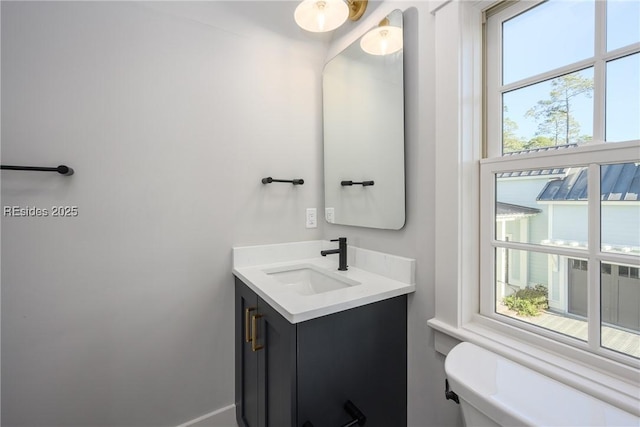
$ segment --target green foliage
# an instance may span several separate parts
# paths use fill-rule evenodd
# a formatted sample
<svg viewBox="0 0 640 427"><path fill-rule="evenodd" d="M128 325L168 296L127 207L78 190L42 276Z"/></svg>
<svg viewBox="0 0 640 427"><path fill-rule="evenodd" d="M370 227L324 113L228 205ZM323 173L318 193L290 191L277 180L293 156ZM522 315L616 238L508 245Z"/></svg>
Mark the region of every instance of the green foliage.
<svg viewBox="0 0 640 427"><path fill-rule="evenodd" d="M504 117L503 122L503 150L505 153L512 152L521 151L525 149L525 143L522 138L519 138L516 134L518 127L517 123L513 120L507 117ZM507 110L507 106L504 107L505 113Z"/></svg>
<svg viewBox="0 0 640 427"><path fill-rule="evenodd" d="M509 117L507 104L503 106L503 152L507 153L573 143L582 143L590 140L591 136L581 135L580 124L573 115L576 97L582 97L591 98L593 93L593 78L583 76L579 73L573 73L558 77L552 80L548 99L540 100L526 112L525 117L533 118L537 122L538 128L535 136L528 140L518 135L518 123Z"/></svg>
<svg viewBox="0 0 640 427"><path fill-rule="evenodd" d="M591 98L594 84L592 78L585 77L576 72L556 78L551 81L552 90L549 94L550 98L545 100L541 100L534 106L527 111L526 116L534 118L538 123L538 135L547 137L553 141L553 145L559 145L580 142L580 125L572 114L573 108L572 99L580 95Z"/></svg>
<svg viewBox="0 0 640 427"><path fill-rule="evenodd" d="M505 116L503 119L503 152L506 153L522 151L538 148L548 147L556 145L557 141L550 137L542 135L538 135L528 140L521 137L517 136L518 124L510 118ZM583 136L577 138L577 142L583 142L589 140L590 136ZM504 109L505 113L508 112L507 106L505 104Z"/></svg>
<svg viewBox="0 0 640 427"><path fill-rule="evenodd" d="M526 144L526 149L531 149L536 148L547 147L555 145L555 141L547 136L543 136L539 135L529 140Z"/></svg>
<svg viewBox="0 0 640 427"><path fill-rule="evenodd" d="M504 298L503 303L510 309L516 311L518 315L525 316L536 316L540 314L541 310L548 308L548 292L546 287L542 285L537 285L534 287L528 287L519 290L513 294Z"/></svg>
<svg viewBox="0 0 640 427"><path fill-rule="evenodd" d="M517 136L518 125L515 121L511 119L505 114L503 118L503 152L505 153L521 151L525 149L524 144L524 140ZM508 109L507 105L503 105L503 113L508 113Z"/></svg>

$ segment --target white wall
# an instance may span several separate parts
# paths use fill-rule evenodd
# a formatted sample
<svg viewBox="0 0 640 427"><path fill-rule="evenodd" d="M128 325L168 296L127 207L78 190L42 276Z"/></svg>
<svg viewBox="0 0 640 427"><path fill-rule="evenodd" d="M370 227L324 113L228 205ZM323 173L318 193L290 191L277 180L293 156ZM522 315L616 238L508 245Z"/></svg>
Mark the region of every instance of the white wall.
<svg viewBox="0 0 640 427"><path fill-rule="evenodd" d="M325 224L325 239L346 236L351 244L359 247L391 253L416 259L416 292L409 297L408 327L408 423L410 427L443 426L460 425L459 406L444 399L444 357L435 351L433 333L426 322L435 315L434 301L435 215L433 202L437 180L435 173L435 115L434 58L435 50L434 17L429 11L429 2L414 1L410 2L388 1L380 3L370 3L364 21L356 27L344 26L337 30L335 40L328 54L329 59L378 22L391 11L397 8L404 11L405 103L405 134L406 222L405 227L398 231L372 229Z"/></svg>
<svg viewBox="0 0 640 427"><path fill-rule="evenodd" d="M322 229L304 229L304 207L322 207L320 75L326 54L326 39L308 37L292 23L295 2L132 3L128 2L2 2L2 135L2 164L69 165L77 171L72 177L32 172L2 172L2 204L48 208L54 205L78 205L77 218L2 218L2 425L173 426L233 403L234 383L232 246L321 238ZM299 188L283 184L261 185L260 178L270 175L279 178L303 177L307 183Z"/></svg>
<svg viewBox="0 0 640 427"><path fill-rule="evenodd" d="M434 351L433 334L425 322L434 315L435 189L434 23L426 2L370 2L365 18L337 30L331 52L324 50L328 38L302 33L290 19L297 2L258 2L181 3L2 3L2 162L10 164L68 164L77 170L72 178L21 172L2 172L2 205L38 206L78 205L78 218L2 218L2 425L174 425L233 403L233 298L230 246L347 236L352 245L417 258L417 292L409 298L409 426L443 426L460 424L457 405L444 400L443 357ZM304 229L304 207L322 207L321 74L323 63L395 8L405 9L407 220L402 231L389 231L321 224L319 230ZM304 177L305 186L261 185L260 177Z"/></svg>

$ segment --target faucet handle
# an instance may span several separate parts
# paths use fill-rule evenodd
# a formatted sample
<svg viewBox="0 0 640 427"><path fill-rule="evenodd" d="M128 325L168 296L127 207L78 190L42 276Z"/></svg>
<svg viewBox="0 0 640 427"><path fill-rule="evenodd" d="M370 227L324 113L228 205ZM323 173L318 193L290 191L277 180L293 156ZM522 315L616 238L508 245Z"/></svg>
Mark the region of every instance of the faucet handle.
<svg viewBox="0 0 640 427"><path fill-rule="evenodd" d="M334 242L346 242L347 238L345 237L340 237L336 239L332 239L329 241Z"/></svg>

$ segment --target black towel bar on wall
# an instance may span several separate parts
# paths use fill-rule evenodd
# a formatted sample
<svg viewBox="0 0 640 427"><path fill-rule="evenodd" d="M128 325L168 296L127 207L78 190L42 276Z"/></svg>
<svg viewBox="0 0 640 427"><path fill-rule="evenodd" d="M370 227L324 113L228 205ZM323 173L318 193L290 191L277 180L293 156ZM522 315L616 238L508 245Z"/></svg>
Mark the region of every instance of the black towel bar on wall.
<svg viewBox="0 0 640 427"><path fill-rule="evenodd" d="M267 177L262 179L262 183L264 184L268 184L273 182L284 183L290 183L294 185L300 185L304 184L304 180L302 179L282 180L278 179L274 179L271 177Z"/></svg>
<svg viewBox="0 0 640 427"><path fill-rule="evenodd" d="M341 181L341 185L344 186L361 185L364 187L368 186L372 186L374 185L374 181L372 180L368 181L357 182L351 181Z"/></svg>
<svg viewBox="0 0 640 427"><path fill-rule="evenodd" d="M69 176L74 174L74 170L66 165L60 165L56 167L46 167L24 166L4 165L0 165L0 169L5 170L37 171L56 172L60 174L65 176Z"/></svg>

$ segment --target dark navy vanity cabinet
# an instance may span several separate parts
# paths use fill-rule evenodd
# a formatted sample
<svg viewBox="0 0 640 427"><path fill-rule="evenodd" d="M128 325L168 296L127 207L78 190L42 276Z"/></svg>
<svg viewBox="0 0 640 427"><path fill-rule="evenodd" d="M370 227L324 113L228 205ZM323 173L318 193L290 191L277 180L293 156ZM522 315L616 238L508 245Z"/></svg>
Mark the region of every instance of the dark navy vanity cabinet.
<svg viewBox="0 0 640 427"><path fill-rule="evenodd" d="M236 417L240 427L341 427L353 420L344 407L346 402L351 401L367 419L364 425L371 427L404 427L407 422L407 296L403 295L295 324L289 322L240 280L235 278L236 386Z"/></svg>

